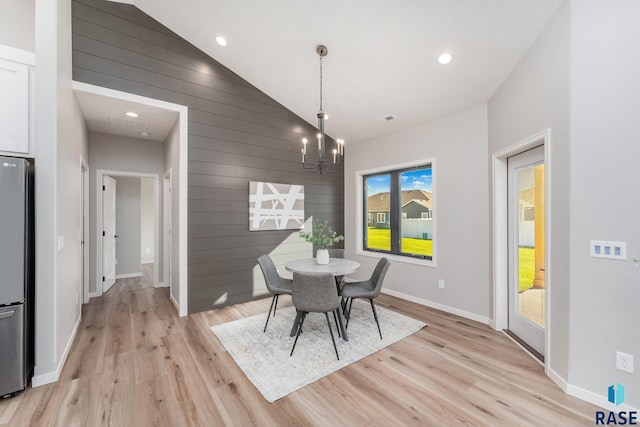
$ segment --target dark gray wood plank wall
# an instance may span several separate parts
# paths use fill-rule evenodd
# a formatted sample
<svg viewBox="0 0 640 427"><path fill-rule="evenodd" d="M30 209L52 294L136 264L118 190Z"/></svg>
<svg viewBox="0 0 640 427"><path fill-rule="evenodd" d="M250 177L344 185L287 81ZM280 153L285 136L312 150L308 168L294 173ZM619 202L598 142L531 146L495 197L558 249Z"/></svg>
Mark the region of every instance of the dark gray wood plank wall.
<svg viewBox="0 0 640 427"><path fill-rule="evenodd" d="M253 181L305 184L305 216L328 221L343 234L343 172L321 176L302 172L300 161L300 128L305 135L314 135L314 128L252 85L135 7L101 0L74 0L72 5L73 25L73 80L189 106L188 153L188 284L190 313L253 299L266 294L263 280L256 266L256 258L265 253L277 254L279 262L310 252L309 245L293 238L291 231L248 232L248 182Z"/></svg>

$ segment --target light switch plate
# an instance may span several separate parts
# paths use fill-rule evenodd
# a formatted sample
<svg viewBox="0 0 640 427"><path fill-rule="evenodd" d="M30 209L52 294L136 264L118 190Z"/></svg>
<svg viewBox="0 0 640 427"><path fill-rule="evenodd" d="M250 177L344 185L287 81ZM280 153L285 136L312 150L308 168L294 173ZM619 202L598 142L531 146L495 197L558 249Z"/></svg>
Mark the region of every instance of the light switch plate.
<svg viewBox="0 0 640 427"><path fill-rule="evenodd" d="M626 242L618 242L604 241L590 240L590 257L622 260L627 260L626 251Z"/></svg>

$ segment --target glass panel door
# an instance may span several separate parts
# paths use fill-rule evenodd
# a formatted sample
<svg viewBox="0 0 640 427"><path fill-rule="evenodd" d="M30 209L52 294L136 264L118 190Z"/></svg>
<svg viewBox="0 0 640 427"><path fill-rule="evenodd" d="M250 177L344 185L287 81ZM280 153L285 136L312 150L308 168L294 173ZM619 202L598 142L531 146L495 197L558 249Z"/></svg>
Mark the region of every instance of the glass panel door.
<svg viewBox="0 0 640 427"><path fill-rule="evenodd" d="M544 356L544 336L546 303L545 270L545 175L544 150L541 146L508 159L509 217L509 330Z"/></svg>

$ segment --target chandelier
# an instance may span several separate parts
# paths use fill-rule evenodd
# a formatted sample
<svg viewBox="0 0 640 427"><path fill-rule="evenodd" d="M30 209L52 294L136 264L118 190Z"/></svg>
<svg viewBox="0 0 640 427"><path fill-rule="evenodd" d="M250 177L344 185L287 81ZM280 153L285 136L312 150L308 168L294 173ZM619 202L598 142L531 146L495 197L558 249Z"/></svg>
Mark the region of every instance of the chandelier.
<svg viewBox="0 0 640 427"><path fill-rule="evenodd" d="M328 49L322 45L318 45L316 50L320 60L320 108L317 114L318 122L318 132L316 136L317 142L317 153L318 158L317 162L310 161L307 157L307 150L308 138L302 138L302 158L303 170L307 172L317 172L322 175L325 172L337 172L336 165L342 162L344 157L344 140L339 137L336 141L336 145L333 151L333 155L331 163L325 156L326 142L326 138L324 130L324 122L330 117L323 111L322 76L322 60L328 53Z"/></svg>

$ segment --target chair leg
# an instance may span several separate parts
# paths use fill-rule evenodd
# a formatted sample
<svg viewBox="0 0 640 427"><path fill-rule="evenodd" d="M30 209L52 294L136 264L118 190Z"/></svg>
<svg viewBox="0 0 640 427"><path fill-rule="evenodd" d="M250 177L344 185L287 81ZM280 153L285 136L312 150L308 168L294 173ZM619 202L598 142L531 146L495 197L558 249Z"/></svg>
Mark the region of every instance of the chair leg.
<svg viewBox="0 0 640 427"><path fill-rule="evenodd" d="M339 310L341 309L339 308L336 310L337 314L338 325L338 330L341 331L343 340L348 341L348 337L345 326L344 325L342 319L342 315Z"/></svg>
<svg viewBox="0 0 640 427"><path fill-rule="evenodd" d="M337 315L335 310L331 313L333 313L334 321L338 332L338 336L341 337L341 334L340 329L338 323Z"/></svg>
<svg viewBox="0 0 640 427"><path fill-rule="evenodd" d="M276 312L279 296L279 294L276 294L275 297L275 304L273 310L273 315L274 317Z"/></svg>
<svg viewBox="0 0 640 427"><path fill-rule="evenodd" d="M354 298L351 298L349 302L348 303L349 306L347 311L345 329L347 329L349 323L351 310Z"/></svg>
<svg viewBox="0 0 640 427"><path fill-rule="evenodd" d="M303 324L307 314L307 312L302 312L302 314L299 325L298 324L298 329L290 355L290 357L291 357L294 351L296 344L301 332Z"/></svg>
<svg viewBox="0 0 640 427"><path fill-rule="evenodd" d="M274 302L276 301L277 295L274 295L269 309L268 315L263 331L263 333L267 331L266 330L271 313L274 307Z"/></svg>
<svg viewBox="0 0 640 427"><path fill-rule="evenodd" d="M373 299L370 299L370 302L371 306L374 316L379 332L380 337L382 340L382 336L379 322L375 308L375 305Z"/></svg>
<svg viewBox="0 0 640 427"><path fill-rule="evenodd" d="M331 336L335 352L338 360L339 360L339 356L335 340L334 336L330 323L328 315L328 313L325 313L325 315L329 329Z"/></svg>

